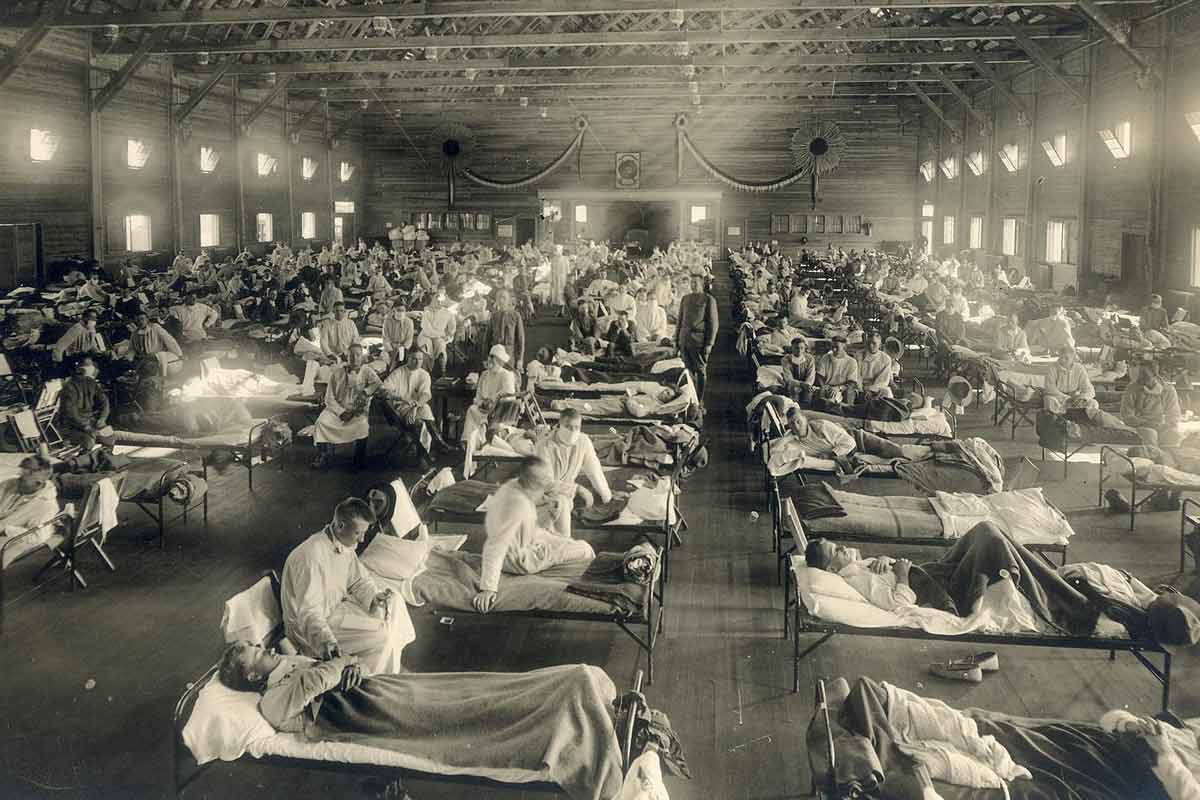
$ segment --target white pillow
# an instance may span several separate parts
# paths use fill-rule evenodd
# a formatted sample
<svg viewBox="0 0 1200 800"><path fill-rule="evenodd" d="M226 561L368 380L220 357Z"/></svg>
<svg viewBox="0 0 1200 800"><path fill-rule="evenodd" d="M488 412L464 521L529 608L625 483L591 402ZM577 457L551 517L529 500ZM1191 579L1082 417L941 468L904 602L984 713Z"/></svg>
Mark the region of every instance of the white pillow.
<svg viewBox="0 0 1200 800"><path fill-rule="evenodd" d="M793 559L793 567L797 580L797 586L806 608L823 621L862 627L902 627L901 621L894 613L886 611L868 603L861 594L837 574L807 567L801 559Z"/></svg>
<svg viewBox="0 0 1200 800"><path fill-rule="evenodd" d="M264 643L269 635L282 624L282 613L273 591L269 577L264 576L255 584L226 601L221 626L223 636L226 643L242 640L250 641L254 643Z"/></svg>
<svg viewBox="0 0 1200 800"><path fill-rule="evenodd" d="M275 731L258 709L258 703L261 696L257 693L236 691L226 686L214 675L201 690L182 734L184 741L199 765L215 760L234 761L241 757L251 743L275 735Z"/></svg>
<svg viewBox="0 0 1200 800"><path fill-rule="evenodd" d="M377 535L359 558L361 563L373 574L388 581L401 581L411 579L424 569L430 550L430 540L426 537L416 540L410 540L388 535Z"/></svg>

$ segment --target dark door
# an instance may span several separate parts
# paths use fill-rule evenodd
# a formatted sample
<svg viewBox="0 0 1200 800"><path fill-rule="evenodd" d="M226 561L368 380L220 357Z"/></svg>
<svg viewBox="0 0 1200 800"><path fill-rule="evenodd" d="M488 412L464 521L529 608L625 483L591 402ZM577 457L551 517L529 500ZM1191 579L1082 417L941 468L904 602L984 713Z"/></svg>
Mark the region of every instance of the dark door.
<svg viewBox="0 0 1200 800"><path fill-rule="evenodd" d="M534 218L517 218L515 228L515 242L518 247L535 239L536 235L536 227Z"/></svg>
<svg viewBox="0 0 1200 800"><path fill-rule="evenodd" d="M1121 260L1121 271L1122 283L1145 286L1146 280L1146 239L1144 235L1124 233L1122 237Z"/></svg>

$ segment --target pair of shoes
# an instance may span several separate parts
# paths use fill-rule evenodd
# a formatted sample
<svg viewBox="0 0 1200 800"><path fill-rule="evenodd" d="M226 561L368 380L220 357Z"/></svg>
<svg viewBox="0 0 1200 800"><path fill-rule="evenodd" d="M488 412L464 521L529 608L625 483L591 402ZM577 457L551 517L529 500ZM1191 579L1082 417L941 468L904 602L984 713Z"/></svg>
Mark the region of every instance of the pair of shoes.
<svg viewBox="0 0 1200 800"><path fill-rule="evenodd" d="M1117 489L1108 489L1104 494L1104 498L1108 505L1109 510L1115 513L1127 513L1131 510L1129 504Z"/></svg>
<svg viewBox="0 0 1200 800"><path fill-rule="evenodd" d="M948 679L974 683L981 683L984 672L995 672L999 670L999 663L998 654L993 651L985 651L978 653L958 658L945 662L936 662L930 665L929 672L936 676Z"/></svg>

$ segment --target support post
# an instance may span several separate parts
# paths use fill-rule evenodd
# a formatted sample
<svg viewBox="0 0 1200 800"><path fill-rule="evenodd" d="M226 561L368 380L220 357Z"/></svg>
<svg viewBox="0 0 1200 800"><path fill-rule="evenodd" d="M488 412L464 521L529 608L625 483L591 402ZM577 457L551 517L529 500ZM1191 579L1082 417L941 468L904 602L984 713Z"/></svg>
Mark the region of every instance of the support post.
<svg viewBox="0 0 1200 800"><path fill-rule="evenodd" d="M1160 18L1157 22L1159 44L1162 50L1165 74L1163 80L1154 81L1153 120L1151 127L1151 165L1149 181L1146 246L1147 250L1146 266L1149 291L1160 291L1163 286L1168 284L1170 276L1165 274L1166 213L1164 209L1168 177L1166 153L1168 116L1167 103L1167 88L1171 62L1169 22Z"/></svg>
<svg viewBox="0 0 1200 800"><path fill-rule="evenodd" d="M176 113L175 95L176 91L175 80L175 57L169 57L168 66L168 92L167 105L168 129L168 180L170 192L170 207L172 224L171 239L171 249L173 255L182 249L183 225L182 196L180 182L180 135Z"/></svg>
<svg viewBox="0 0 1200 800"><path fill-rule="evenodd" d="M327 195L328 210L330 217L330 241L333 242L336 216L335 210L334 187L334 156L333 147L330 139L326 136L325 141L326 163ZM328 131L328 102L322 102L325 114L325 130Z"/></svg>
<svg viewBox="0 0 1200 800"><path fill-rule="evenodd" d="M1085 93L1080 89L1078 81L1074 78L1065 74L1052 55L1021 29L1014 26L1008 26L1007 29L1016 43L1041 67L1043 71L1070 94L1079 102L1086 102L1087 98Z"/></svg>
<svg viewBox="0 0 1200 800"><path fill-rule="evenodd" d="M987 124L988 116L973 105L970 98L958 85L948 78L942 70L936 65L928 65L931 71L955 98L963 105L965 112L975 119L978 123Z"/></svg>
<svg viewBox="0 0 1200 800"><path fill-rule="evenodd" d="M235 211L237 216L236 235L236 243L239 253L246 248L246 215L244 189L244 157L242 129L238 119L240 102L240 77L234 76L234 89L231 101L231 130L234 143L236 166L236 196Z"/></svg>
<svg viewBox="0 0 1200 800"><path fill-rule="evenodd" d="M1034 264L1034 251L1036 216L1036 203L1037 187L1034 174L1034 155L1038 142L1037 135L1040 80L1040 72L1034 72L1029 77L1033 87L1027 141L1025 228L1023 232L1023 254L1026 274L1032 276L1032 268Z"/></svg>
<svg viewBox="0 0 1200 800"><path fill-rule="evenodd" d="M1078 282L1082 284L1083 275L1093 273L1090 261L1090 211L1089 194L1090 154L1093 150L1092 142L1094 134L1094 106L1096 91L1097 60L1092 50L1083 52L1087 77L1087 99L1081 111L1081 131L1077 161L1080 172L1079 183L1076 259L1079 271Z"/></svg>
<svg viewBox="0 0 1200 800"><path fill-rule="evenodd" d="M92 61L93 50L89 39L87 51L87 63L85 67L85 87L84 100L88 117L89 168L90 186L91 254L92 259L102 263L106 245L106 231L103 201L103 179L102 172L103 160L102 131L100 123L100 113L91 102L91 85L93 80Z"/></svg>
<svg viewBox="0 0 1200 800"><path fill-rule="evenodd" d="M295 227L296 211L294 203L295 192L294 177L295 170L293 145L287 131L287 121L289 106L288 97L285 92L283 100L281 125L284 138L285 158L285 168L287 172L287 196L289 245L295 250L299 249L295 234ZM271 97L267 97L268 103Z"/></svg>
<svg viewBox="0 0 1200 800"><path fill-rule="evenodd" d="M1153 60L1133 46L1130 37L1132 27L1128 21L1114 19L1093 0L1076 0L1077 8L1098 27L1145 73L1152 77L1157 81L1161 81L1163 76Z"/></svg>

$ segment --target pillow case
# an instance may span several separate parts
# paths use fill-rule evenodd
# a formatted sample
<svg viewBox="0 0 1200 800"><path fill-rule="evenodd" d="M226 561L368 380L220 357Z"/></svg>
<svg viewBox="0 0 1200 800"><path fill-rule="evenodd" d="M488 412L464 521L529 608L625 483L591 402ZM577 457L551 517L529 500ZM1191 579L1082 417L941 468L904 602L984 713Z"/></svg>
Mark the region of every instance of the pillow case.
<svg viewBox="0 0 1200 800"><path fill-rule="evenodd" d="M233 761L241 757L251 743L275 735L275 731L258 709L259 694L254 692L241 692L228 688L214 675L201 690L182 734L183 740L199 766L214 760Z"/></svg>

